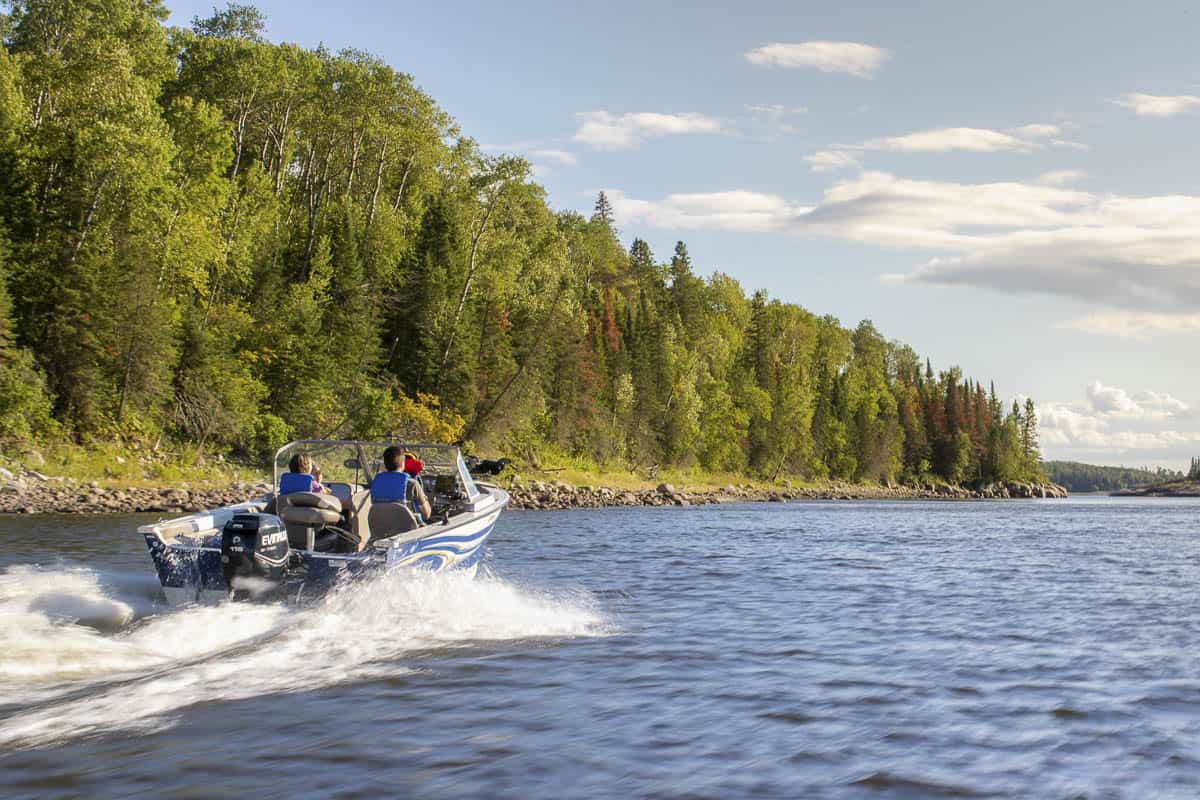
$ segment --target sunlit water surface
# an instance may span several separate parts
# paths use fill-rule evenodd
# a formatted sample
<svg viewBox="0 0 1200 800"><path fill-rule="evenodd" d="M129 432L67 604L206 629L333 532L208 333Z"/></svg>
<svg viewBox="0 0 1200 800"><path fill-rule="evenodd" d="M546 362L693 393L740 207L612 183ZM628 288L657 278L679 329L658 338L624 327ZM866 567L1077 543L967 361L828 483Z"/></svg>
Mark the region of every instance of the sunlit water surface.
<svg viewBox="0 0 1200 800"><path fill-rule="evenodd" d="M899 797L1196 798L1200 793L1200 502L1083 498L1066 501L922 503L811 503L505 514L480 577L385 578L337 593L306 609L247 604L165 611L134 517L0 517L0 797L18 797Z"/></svg>

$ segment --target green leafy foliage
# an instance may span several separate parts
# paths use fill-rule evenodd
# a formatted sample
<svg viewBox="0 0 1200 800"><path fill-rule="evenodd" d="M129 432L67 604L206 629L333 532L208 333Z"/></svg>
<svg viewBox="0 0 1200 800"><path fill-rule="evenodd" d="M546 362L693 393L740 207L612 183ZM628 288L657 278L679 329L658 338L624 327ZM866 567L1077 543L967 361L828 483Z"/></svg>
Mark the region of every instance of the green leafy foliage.
<svg viewBox="0 0 1200 800"><path fill-rule="evenodd" d="M955 367L938 375L909 348L889 341L867 320L848 330L835 320L754 292L719 272L702 278L682 241L664 263L641 239L621 245L610 200L601 194L592 216L552 211L524 159L485 153L408 77L369 54L266 42L261 12L235 3L183 29L166 28L158 0L9 0L0 67L0 257L12 302L0 293L0 439L67 436L175 441L180 451L236 452L259 459L292 436L346 435L471 441L485 449L552 453L575 464L744 474L871 481L1023 479L1039 475L1036 419L1032 404L1002 417L999 402Z"/></svg>

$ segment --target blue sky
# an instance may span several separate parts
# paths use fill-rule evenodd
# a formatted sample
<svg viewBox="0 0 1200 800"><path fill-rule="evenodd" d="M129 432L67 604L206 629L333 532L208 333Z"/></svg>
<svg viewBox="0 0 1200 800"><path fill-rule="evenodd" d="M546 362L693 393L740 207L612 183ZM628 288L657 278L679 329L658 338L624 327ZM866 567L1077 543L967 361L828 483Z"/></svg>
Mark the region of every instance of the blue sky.
<svg viewBox="0 0 1200 800"><path fill-rule="evenodd" d="M262 1L270 39L372 51L415 78L481 145L530 157L555 207L589 212L599 188L614 196L623 240L641 236L665 260L677 239L684 239L700 272L723 271L756 288L852 325L863 317L933 359L936 368L959 363L967 374L995 381L1002 394L1031 394L1041 409L1045 455L1103 463L1183 465L1200 450L1200 373L1194 367L1200 330L1200 71L1194 43L1200 39L1200 11L1183 2L1129 4L1045 3L552 2L331 3ZM213 3L172 2L173 24L209 13Z"/></svg>

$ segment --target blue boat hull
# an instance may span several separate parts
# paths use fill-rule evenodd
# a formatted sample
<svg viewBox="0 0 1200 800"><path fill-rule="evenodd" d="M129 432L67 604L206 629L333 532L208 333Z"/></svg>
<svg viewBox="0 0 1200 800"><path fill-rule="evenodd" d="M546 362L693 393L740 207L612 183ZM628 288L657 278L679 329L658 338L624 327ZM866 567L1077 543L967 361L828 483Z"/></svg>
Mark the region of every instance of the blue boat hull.
<svg viewBox="0 0 1200 800"><path fill-rule="evenodd" d="M419 570L437 572L449 570L475 570L484 552L485 545L508 498L504 493L485 509L451 519L450 523L428 525L406 534L375 542L365 551L353 555L293 550L293 565L279 589L286 599L305 599L322 594L338 583L400 570ZM259 513L260 507L253 504L242 504L140 528L145 540L165 595L172 605L221 600L230 597L230 588L222 572L221 529L233 514Z"/></svg>

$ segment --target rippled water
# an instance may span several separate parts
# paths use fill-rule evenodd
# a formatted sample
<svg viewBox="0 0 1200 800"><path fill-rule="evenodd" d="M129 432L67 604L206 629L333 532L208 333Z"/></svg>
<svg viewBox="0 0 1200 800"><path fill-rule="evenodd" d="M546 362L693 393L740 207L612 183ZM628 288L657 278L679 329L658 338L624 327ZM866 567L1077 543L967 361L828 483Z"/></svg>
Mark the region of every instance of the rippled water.
<svg viewBox="0 0 1200 800"><path fill-rule="evenodd" d="M1085 498L1066 501L926 503L810 503L506 514L493 538L485 573L473 581L448 576L379 581L333 595L320 605L295 612L264 605L163 611L135 518L0 518L0 796L7 797L703 797L1200 797L1200 502Z"/></svg>

